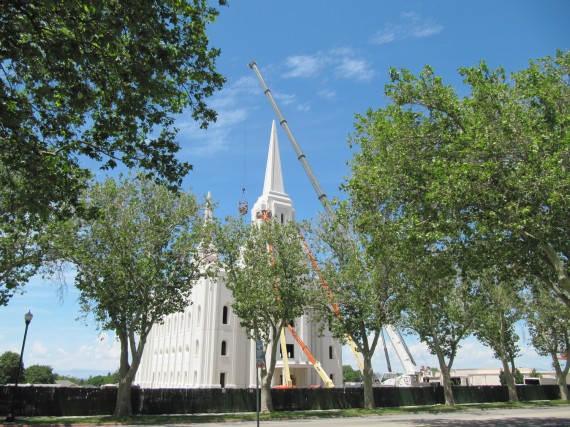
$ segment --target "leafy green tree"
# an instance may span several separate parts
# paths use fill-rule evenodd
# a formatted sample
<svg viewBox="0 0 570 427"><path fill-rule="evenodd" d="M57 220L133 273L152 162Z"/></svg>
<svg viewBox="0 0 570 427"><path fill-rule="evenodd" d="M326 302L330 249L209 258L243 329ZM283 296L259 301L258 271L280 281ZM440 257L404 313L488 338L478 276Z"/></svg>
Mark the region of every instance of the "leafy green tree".
<svg viewBox="0 0 570 427"><path fill-rule="evenodd" d="M201 245L205 241L207 225L201 217L199 205L193 195L186 193L172 193L169 189L139 175L138 177L122 178L118 181L111 179L93 185L84 199L87 206L98 209L97 217L90 219L76 219L61 230L57 245L61 258L73 264L76 270L75 284L80 293L80 302L86 314L91 314L104 330L113 330L121 346L117 403L114 416L122 416L131 414L131 385L139 366L149 332L154 324L162 322L165 316L183 310L188 304L194 282L208 273L207 253Z"/></svg>
<svg viewBox="0 0 570 427"><path fill-rule="evenodd" d="M51 366L35 364L25 369L23 373L23 377L25 382L31 384L54 384L56 380L56 377Z"/></svg>
<svg viewBox="0 0 570 427"><path fill-rule="evenodd" d="M357 369L355 370L352 366L348 365L344 365L342 366L343 370L343 381L344 383L353 382L361 382L362 380L362 373Z"/></svg>
<svg viewBox="0 0 570 427"><path fill-rule="evenodd" d="M6 384L15 383L17 379L18 375L20 359L20 355L14 352L6 351L0 357L0 384ZM23 363L22 368L23 370Z"/></svg>
<svg viewBox="0 0 570 427"><path fill-rule="evenodd" d="M376 235L383 234L385 246L371 246L369 235L357 229L349 230L349 225L355 221L354 212L347 203L342 203L332 220L324 217L310 229L312 244L319 259L319 275L326 281L326 287L320 296L315 312L320 318L328 318L334 338L345 340L350 337L359 353L357 357L362 357L364 394L364 406L370 410L374 407L372 359L381 335L383 327L387 324L394 324L399 315L398 298L400 278L398 274L396 256L387 242L390 237L377 228Z"/></svg>
<svg viewBox="0 0 570 427"><path fill-rule="evenodd" d="M88 378L85 382L85 384L91 385L99 387L106 384L118 384L120 380L120 376L119 369L112 374L110 372L106 375L99 375Z"/></svg>
<svg viewBox="0 0 570 427"><path fill-rule="evenodd" d="M405 296L403 319L403 325L417 333L422 341L426 343L430 352L437 357L444 390L445 404L451 406L455 404L452 387L450 372L462 340L466 338L474 332L476 325L476 313L483 308L476 297L477 291L476 283L463 276L446 258L445 252L433 249L421 256L417 252L415 261L410 264L411 270L405 271L403 275L405 288L401 291Z"/></svg>
<svg viewBox="0 0 570 427"><path fill-rule="evenodd" d="M265 363L261 370L261 411L272 412L271 385L274 373L281 332L292 320L300 317L307 312L311 286L307 256L294 223L281 224L274 220L269 220L259 224L248 225L241 219L228 218L227 222L219 228L215 244L219 254L220 267L227 272L226 285L232 293L234 301L232 307L249 338L256 340L263 340L263 355Z"/></svg>
<svg viewBox="0 0 570 427"><path fill-rule="evenodd" d="M390 70L391 82L386 88L386 94L392 101L385 107L359 116L351 142L360 147L352 162L353 175L347 185L351 196L369 227L386 218L392 218L399 228L401 238L420 247L438 242L450 250L468 245L470 256L465 256L462 261L471 264L470 268L484 269L496 265L513 265L513 274L536 277L570 307L570 277L569 273L570 243L566 237L570 228L570 180L566 179L570 165L568 153L570 90L567 78L570 71L570 52L557 52L555 56L531 62L526 70L513 73L509 79L503 69L490 70L483 61L479 66L459 70L470 93L461 96L436 75L431 67L426 67L417 77L405 70Z"/></svg>
<svg viewBox="0 0 570 427"><path fill-rule="evenodd" d="M431 304L451 299L439 287L447 289L456 280L449 268L472 274L497 265L510 265L514 276L537 278L570 307L570 243L567 238L570 228L570 181L566 177L569 169L568 140L570 52L558 52L554 58L548 57L531 63L528 69L512 74L509 81L503 69L491 71L483 61L478 67L459 69L470 92L461 97L455 89L444 84L429 65L417 77L405 70L390 70L391 82L384 91L391 101L386 107L358 116L351 144L358 147L351 164L352 174L345 187L358 214L356 227L368 229L372 245L382 245L382 234L375 236L374 229L383 230L388 223L400 240L400 249L394 246L416 271L408 294L426 298L424 314ZM423 266L433 264L434 259L425 253L430 250L448 259L444 264L445 274L439 278ZM470 330L469 323L460 329ZM417 298L410 304L421 304ZM449 357L455 351L450 346ZM423 313L418 305L416 313Z"/></svg>
<svg viewBox="0 0 570 427"><path fill-rule="evenodd" d="M495 357L502 361L502 372L509 390L509 401L514 402L518 401L514 375L517 371L509 366L509 362L513 360L519 351L517 343L519 338L515 331L515 324L523 317L520 308L521 304L518 285L509 283L510 273L501 276L497 268L485 273L479 277L479 291L478 296L484 309L476 312L477 324L475 335L482 343L493 349Z"/></svg>
<svg viewBox="0 0 570 427"><path fill-rule="evenodd" d="M6 306L13 295L21 291L21 287L31 276L35 274L43 259L43 251L41 250L42 236L38 231L38 227L32 227L25 215L25 210L15 212L17 202L14 198L9 188L0 185L0 210L3 214L0 218L0 306ZM5 171L0 162L0 182Z"/></svg>
<svg viewBox="0 0 570 427"><path fill-rule="evenodd" d="M562 399L569 400L568 386L566 378L570 369L570 364L567 359L563 367L558 358L560 354L566 354L566 357L570 351L570 314L563 304L554 297L554 293L540 288L536 288L526 296L527 310L525 317L526 322L529 328L531 343L539 355L551 357Z"/></svg>
<svg viewBox="0 0 570 427"><path fill-rule="evenodd" d="M214 70L220 51L209 47L205 27L216 19L219 11L204 0L137 0L124 2L107 0L85 1L34 0L0 2L0 208L0 304L6 304L7 300L41 264L43 255L37 246L45 225L56 218L81 212L80 198L91 174L85 166L96 162L105 170L112 169L120 162L130 168L138 168L175 188L193 166L174 157L180 148L173 125L175 116L186 110L203 128L216 119L216 113L206 105L206 99L222 86L225 79Z"/></svg>

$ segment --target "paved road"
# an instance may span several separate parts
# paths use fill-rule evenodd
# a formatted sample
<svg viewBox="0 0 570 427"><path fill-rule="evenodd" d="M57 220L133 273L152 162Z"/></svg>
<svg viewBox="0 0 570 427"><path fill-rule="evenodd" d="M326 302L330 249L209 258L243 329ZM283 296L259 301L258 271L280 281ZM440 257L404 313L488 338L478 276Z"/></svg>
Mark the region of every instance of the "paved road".
<svg viewBox="0 0 570 427"><path fill-rule="evenodd" d="M570 405L551 408L539 408L476 410L439 414L417 413L413 414L370 416L354 418L332 418L313 420L308 419L284 421L261 421L259 426L278 427L369 427L373 426L410 427L434 426L441 427L570 427ZM256 422L239 422L232 422L200 424L206 427L256 427Z"/></svg>

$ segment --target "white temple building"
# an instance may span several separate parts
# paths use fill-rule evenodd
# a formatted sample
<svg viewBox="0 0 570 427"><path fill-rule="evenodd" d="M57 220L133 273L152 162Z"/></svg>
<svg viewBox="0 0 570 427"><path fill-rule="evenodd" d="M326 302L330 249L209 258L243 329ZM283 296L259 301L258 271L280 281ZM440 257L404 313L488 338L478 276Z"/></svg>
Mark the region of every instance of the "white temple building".
<svg viewBox="0 0 570 427"><path fill-rule="evenodd" d="M135 383L144 388L254 388L256 384L256 361L255 342L247 338L245 331L239 324L239 320L232 310L232 293L225 287L223 271L215 278L202 279L194 286L191 297L192 303L184 312L168 316L162 325L154 325L148 338ZM274 218L282 222L294 221L295 213L291 198L285 194L276 126L273 121L271 132L263 191L251 211L251 222L258 222L261 211L270 210ZM297 334L337 387L342 387L342 348L339 342L332 338L326 327L322 333L317 325L312 324L306 315L294 321ZM323 382L296 340L286 331L286 344L291 380L295 387L324 386ZM272 386L284 385L284 365L279 348L277 354L278 358Z"/></svg>

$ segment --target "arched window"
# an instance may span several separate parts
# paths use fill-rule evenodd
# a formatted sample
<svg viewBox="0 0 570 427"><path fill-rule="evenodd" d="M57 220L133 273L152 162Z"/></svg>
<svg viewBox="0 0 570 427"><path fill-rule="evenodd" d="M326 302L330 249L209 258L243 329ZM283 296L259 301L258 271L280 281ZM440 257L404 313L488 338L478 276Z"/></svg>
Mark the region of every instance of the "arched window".
<svg viewBox="0 0 570 427"><path fill-rule="evenodd" d="M221 354L222 356L226 356L227 354L227 343L224 339L221 344Z"/></svg>
<svg viewBox="0 0 570 427"><path fill-rule="evenodd" d="M331 346L329 346L329 359L333 359L333 347Z"/></svg>
<svg viewBox="0 0 570 427"><path fill-rule="evenodd" d="M227 323L228 325L228 306L223 306L222 319L222 324L226 325Z"/></svg>
<svg viewBox="0 0 570 427"><path fill-rule="evenodd" d="M195 352L194 357L196 358L198 357L199 347L199 340L196 340L195 345Z"/></svg>
<svg viewBox="0 0 570 427"><path fill-rule="evenodd" d="M201 316L201 306L198 306L196 322L196 326L200 326Z"/></svg>

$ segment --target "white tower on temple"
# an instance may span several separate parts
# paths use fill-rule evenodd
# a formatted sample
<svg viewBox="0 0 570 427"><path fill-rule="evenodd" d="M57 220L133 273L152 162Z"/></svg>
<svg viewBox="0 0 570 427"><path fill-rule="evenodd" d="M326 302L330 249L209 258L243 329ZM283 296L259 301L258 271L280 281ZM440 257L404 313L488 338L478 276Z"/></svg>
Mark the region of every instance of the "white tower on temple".
<svg viewBox="0 0 570 427"><path fill-rule="evenodd" d="M155 325L149 335L135 382L144 388L252 388L256 386L255 343L247 337L232 309L232 293L226 288L223 271L218 277L202 279L194 286L191 297L192 302L183 313L178 313L168 316L162 325ZM271 132L263 191L251 210L251 222L258 222L269 215L283 223L294 220L293 201L284 191L284 187L276 125L273 121ZM323 336L318 333L318 325L310 323L307 315L295 320L296 332L315 358L320 361L324 370L337 387L342 387L342 349L340 343L332 338L326 327ZM287 333L286 342L291 379L296 387L323 386L322 381L295 339ZM274 387L284 383L284 364L279 352L273 383ZM205 214L206 219L212 214L207 210Z"/></svg>

